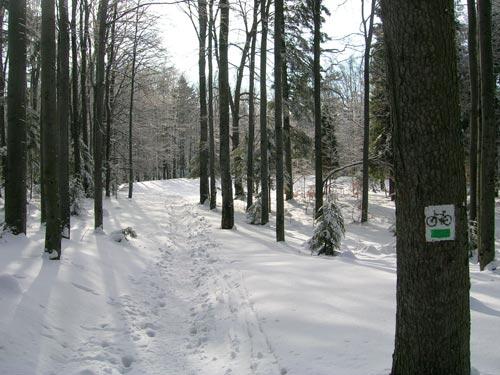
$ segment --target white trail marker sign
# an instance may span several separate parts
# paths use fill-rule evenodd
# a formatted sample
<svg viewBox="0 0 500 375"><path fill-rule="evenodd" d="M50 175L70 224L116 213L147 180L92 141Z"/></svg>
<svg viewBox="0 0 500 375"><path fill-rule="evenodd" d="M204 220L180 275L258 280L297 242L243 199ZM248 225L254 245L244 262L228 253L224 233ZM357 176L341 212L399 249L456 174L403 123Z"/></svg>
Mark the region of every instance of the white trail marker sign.
<svg viewBox="0 0 500 375"><path fill-rule="evenodd" d="M426 242L449 241L455 240L455 209L454 205L437 205L435 206L431 206L425 207L424 212L425 216Z"/></svg>

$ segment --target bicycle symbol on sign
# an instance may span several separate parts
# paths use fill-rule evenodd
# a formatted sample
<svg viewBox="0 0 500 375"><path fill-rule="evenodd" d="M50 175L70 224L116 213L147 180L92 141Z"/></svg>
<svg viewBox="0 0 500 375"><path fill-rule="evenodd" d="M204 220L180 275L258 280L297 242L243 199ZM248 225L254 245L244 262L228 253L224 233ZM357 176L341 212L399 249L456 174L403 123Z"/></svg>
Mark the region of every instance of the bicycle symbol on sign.
<svg viewBox="0 0 500 375"><path fill-rule="evenodd" d="M441 211L443 212L438 212L434 211L433 215L426 218L426 223L428 227L435 227L438 223L442 225L449 226L452 222L452 216L448 214L446 210Z"/></svg>

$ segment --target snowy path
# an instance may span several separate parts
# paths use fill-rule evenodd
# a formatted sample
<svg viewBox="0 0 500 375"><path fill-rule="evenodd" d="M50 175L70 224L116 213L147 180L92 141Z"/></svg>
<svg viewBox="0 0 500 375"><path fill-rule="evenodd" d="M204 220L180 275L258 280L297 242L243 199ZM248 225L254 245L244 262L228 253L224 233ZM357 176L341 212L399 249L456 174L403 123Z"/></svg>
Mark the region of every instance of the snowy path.
<svg viewBox="0 0 500 375"><path fill-rule="evenodd" d="M236 229L229 231L220 230L220 214L198 205L198 184L192 180L171 180L135 184L133 201L124 198L105 200L105 234L93 233L91 211L72 223L72 240L65 241L62 262L52 262L40 256L43 243L43 231L37 223L39 211L32 205L28 238L0 238L0 375L94 375L109 374L158 375L380 375L389 373L393 343L395 303L395 266L394 239L388 229L393 219L393 209L383 195L371 197L371 222L367 225L351 224L343 244L344 255L333 259L312 257L301 247L311 232L310 218L299 203L287 204L287 244L275 244L273 226L253 226L244 223L243 202L236 202ZM500 367L500 356L496 350L500 333L500 272L480 272L471 264L472 362L482 375L495 375ZM108 233L129 226L135 229L139 237L123 243L114 242Z"/></svg>

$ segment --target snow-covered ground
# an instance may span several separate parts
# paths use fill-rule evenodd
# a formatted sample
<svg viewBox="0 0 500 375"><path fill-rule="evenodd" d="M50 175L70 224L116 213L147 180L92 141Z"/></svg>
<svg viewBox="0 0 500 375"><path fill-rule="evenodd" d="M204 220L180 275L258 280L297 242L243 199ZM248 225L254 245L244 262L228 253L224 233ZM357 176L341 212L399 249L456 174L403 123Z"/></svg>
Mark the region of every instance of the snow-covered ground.
<svg viewBox="0 0 500 375"><path fill-rule="evenodd" d="M64 375L136 374L279 375L377 375L388 374L391 363L395 318L395 243L390 227L394 220L394 207L383 193L371 194L370 224L349 223L359 215L347 179L340 181L336 191L343 205L348 226L342 256L331 258L313 256L302 246L312 233L311 204L307 205L307 193L286 205L286 244L275 244L274 224L259 226L245 224L244 202L236 202L236 229L228 231L220 230L220 211L210 212L207 207L198 205L198 180L179 179L135 184L133 200L128 200L123 192L105 203L105 233L94 233L90 201L86 215L72 221L72 240L64 240L62 261L51 261L41 255L43 236L36 202L30 204L28 237L3 236L0 240L0 374L17 375L45 374ZM477 265L471 264L472 362L476 374L500 375L500 271L479 272ZM139 237L115 243L111 232L131 226ZM296 187L307 186L309 182L299 181Z"/></svg>

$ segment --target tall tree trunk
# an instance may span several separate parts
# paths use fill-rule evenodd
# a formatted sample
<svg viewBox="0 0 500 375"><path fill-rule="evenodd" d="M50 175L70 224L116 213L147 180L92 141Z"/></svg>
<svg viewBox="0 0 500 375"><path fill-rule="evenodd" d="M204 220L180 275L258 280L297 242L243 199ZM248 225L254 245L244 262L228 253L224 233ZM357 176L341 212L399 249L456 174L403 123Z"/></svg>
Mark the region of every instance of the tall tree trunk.
<svg viewBox="0 0 500 375"><path fill-rule="evenodd" d="M84 148L83 153L83 186L87 195L89 192L89 179L90 175L89 162L90 151L89 149L88 126L88 111L89 109L87 97L87 57L88 49L87 47L90 9L89 8L88 0L80 0L80 41L81 57L80 78L81 112L81 129Z"/></svg>
<svg viewBox="0 0 500 375"><path fill-rule="evenodd" d="M95 229L103 229L103 200L102 167L102 147L104 131L103 127L104 111L104 86L105 64L104 60L106 45L106 24L108 4L108 0L100 0L99 5L97 18L98 24L98 29L96 35L95 47L96 55L96 65L94 97L94 130L93 132L94 140L93 144L94 148L94 211Z"/></svg>
<svg viewBox="0 0 500 375"><path fill-rule="evenodd" d="M59 161L59 186L61 213L61 233L64 238L70 238L70 207L69 184L69 122L70 106L69 61L70 43L69 32L68 9L67 0L59 0L59 13L58 60L57 93L57 108L60 136Z"/></svg>
<svg viewBox="0 0 500 375"><path fill-rule="evenodd" d="M135 87L136 65L137 54L138 38L139 16L139 10L140 0L137 3L135 22L134 36L132 56L131 85L130 93L129 110L128 145L128 157L129 155L128 163L129 161L128 170L129 174L128 185L128 198L131 199L133 195L134 169L133 171L133 119L134 101Z"/></svg>
<svg viewBox="0 0 500 375"><path fill-rule="evenodd" d="M248 128L247 161L247 209L253 204L254 178L253 152L255 137L255 67L256 51L257 29L257 21L259 5L259 0L254 0L254 15L253 17L254 23L252 27L252 31L250 53L249 80L249 113Z"/></svg>
<svg viewBox="0 0 500 375"><path fill-rule="evenodd" d="M234 211L232 187L230 171L230 154L229 139L230 141L229 128L230 123L229 116L229 89L228 66L228 41L229 19L229 4L228 0L220 0L219 4L221 15L220 31L219 54L220 63L219 64L219 101L220 135L220 160L221 176L222 198L222 220L221 225L222 229L232 229L234 225Z"/></svg>
<svg viewBox="0 0 500 375"><path fill-rule="evenodd" d="M82 174L81 165L80 132L79 102L78 69L77 33L76 26L76 22L77 6L78 0L72 0L72 15L70 27L71 33L71 42L72 64L71 78L72 84L72 125L71 130L74 164L74 178L81 180L81 172Z"/></svg>
<svg viewBox="0 0 500 375"><path fill-rule="evenodd" d="M4 36L3 31L0 35L0 97L4 98L5 94L5 87L4 64L4 57L3 53L4 47ZM1 100L0 103L0 149L6 149L6 139L5 116L5 101ZM7 156L3 153L0 157L0 168L1 172L0 177L0 198L2 195L2 191L3 185L5 182L6 174ZM0 0L0 30L3 30L5 14L5 0Z"/></svg>
<svg viewBox="0 0 500 375"><path fill-rule="evenodd" d="M198 0L199 22L199 89L200 111L200 138L199 153L200 175L200 204L204 204L209 197L208 165L209 161L208 132L207 96L206 77L206 50L207 28L207 0Z"/></svg>
<svg viewBox="0 0 500 375"><path fill-rule="evenodd" d="M450 0L437 0L422 2L410 0L382 0L381 5L387 55L395 156L397 251L397 304L395 346L392 370L392 375L442 374L470 375L470 359L469 338L470 334L469 281L464 154L460 139L457 61L456 55L454 2ZM455 239L432 242L426 241L425 207L443 204L454 205Z"/></svg>
<svg viewBox="0 0 500 375"><path fill-rule="evenodd" d="M284 148L285 172L285 194L286 200L290 200L294 198L293 185L293 172L292 159L291 136L291 123L289 103L289 94L288 69L286 59L286 52L285 52L283 62L283 80L284 120L283 124L284 136Z"/></svg>
<svg viewBox="0 0 500 375"><path fill-rule="evenodd" d="M269 222L269 191L268 152L267 116L267 47L268 21L269 9L271 1L269 0L261 0L261 18L262 28L260 53L260 152L261 150L260 161L261 193L262 203L261 224L264 225Z"/></svg>
<svg viewBox="0 0 500 375"><path fill-rule="evenodd" d="M365 2L362 0L362 19L364 34L365 45L364 58L364 82L363 121L364 125L363 142L363 163L362 194L361 217L361 223L368 221L368 203L369 181L369 147L370 125L370 53L372 42L375 5L376 0L372 0L371 5L369 20L365 18L364 8Z"/></svg>
<svg viewBox="0 0 500 375"><path fill-rule="evenodd" d="M26 155L27 150L26 107L27 102L26 93L26 50L27 46L26 13L26 0L9 1L8 13L9 17L8 32L9 57L8 94L7 100L8 112L8 127L5 202L5 225L15 234L26 233Z"/></svg>
<svg viewBox="0 0 500 375"><path fill-rule="evenodd" d="M467 0L468 16L468 44L469 62L470 84L470 97L471 105L469 113L470 141L469 166L470 186L470 196L469 219L472 222L476 222L477 218L477 155L479 106L478 99L479 92L478 75L477 50L477 25L475 0Z"/></svg>
<svg viewBox="0 0 500 375"><path fill-rule="evenodd" d="M274 61L274 68L275 108L275 136L276 158L276 240L279 242L285 240L284 223L284 203L283 158L283 136L282 132L283 116L283 84L282 86L283 74L282 70L283 64L283 44L282 40L283 36L283 0L275 0L275 11L274 48L275 52Z"/></svg>
<svg viewBox="0 0 500 375"><path fill-rule="evenodd" d="M215 146L214 123L213 98L213 72L212 49L212 42L213 38L212 29L214 25L213 14L213 0L210 0L209 5L209 23L208 46L208 120L210 144L210 163L209 167L210 171L210 209L216 209L216 197L217 195L215 169Z"/></svg>
<svg viewBox="0 0 500 375"><path fill-rule="evenodd" d="M314 55L313 68L314 90L314 113L315 135L315 215L318 215L318 213L323 204L323 200L322 153L322 127L321 104L321 64L320 60L321 54L321 0L314 0Z"/></svg>
<svg viewBox="0 0 500 375"><path fill-rule="evenodd" d="M57 108L56 101L56 90L54 90L54 82L56 82L56 50L55 27L55 0L42 0L41 58L42 125L45 139L43 153L44 158L43 167L43 177L45 189L45 196L41 198L46 200L46 227L45 250L51 254L51 258L60 259L61 251L60 199L59 178L59 156L60 134L56 112Z"/></svg>
<svg viewBox="0 0 500 375"><path fill-rule="evenodd" d="M115 1L113 8L113 21L111 27L111 33L108 53L109 53L106 70L106 92L105 96L106 114L106 133L105 156L105 166L106 170L105 181L105 196L110 198L111 194L111 132L113 123L115 95L114 91L116 75L115 70L113 66L115 61L115 44L116 22L118 11L118 3Z"/></svg>
<svg viewBox="0 0 500 375"><path fill-rule="evenodd" d="M491 0L478 0L479 35L480 55L481 87L482 144L481 151L480 213L479 228L479 258L481 271L495 258L495 185L496 157L496 139L497 133L495 119L495 77L493 71L492 34L492 24L491 17L492 13L491 4Z"/></svg>

